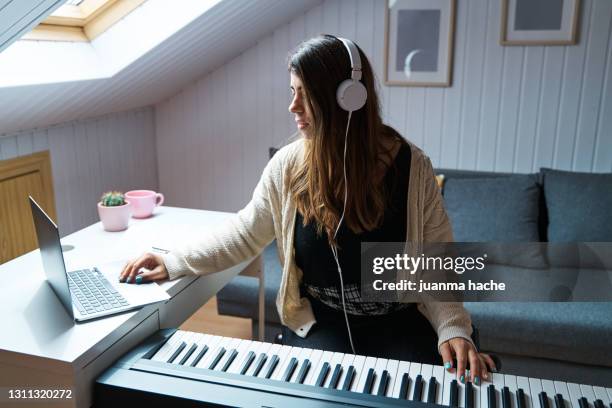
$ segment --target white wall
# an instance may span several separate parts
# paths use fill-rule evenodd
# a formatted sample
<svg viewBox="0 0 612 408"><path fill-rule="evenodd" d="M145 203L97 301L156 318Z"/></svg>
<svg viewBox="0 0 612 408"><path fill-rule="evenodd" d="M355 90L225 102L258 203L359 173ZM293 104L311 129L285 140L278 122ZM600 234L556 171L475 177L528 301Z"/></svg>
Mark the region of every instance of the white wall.
<svg viewBox="0 0 612 408"><path fill-rule="evenodd" d="M158 189L158 181L156 159L154 108L149 107L143 109L111 114L96 118L69 122L46 128L30 130L8 135L0 135L0 161L45 150L50 150L55 200L60 231L62 237L93 223L99 221L96 205L102 193L112 189L123 191L134 189Z"/></svg>
<svg viewBox="0 0 612 408"><path fill-rule="evenodd" d="M458 0L452 88L381 87L385 120L428 153L436 167L519 172L531 172L543 167L601 172L612 172L612 93L611 66L612 43L610 39L612 0L583 0L578 45L550 47L503 47L499 45L500 0ZM247 202L267 159L267 147L282 143L294 130L294 123L287 111L289 79L285 62L287 51L305 38L324 32L353 38L369 57L379 77L383 78L384 24L384 0L328 0L263 38L253 47L156 107L156 128L158 145L160 189L167 193L169 204L235 212Z"/></svg>

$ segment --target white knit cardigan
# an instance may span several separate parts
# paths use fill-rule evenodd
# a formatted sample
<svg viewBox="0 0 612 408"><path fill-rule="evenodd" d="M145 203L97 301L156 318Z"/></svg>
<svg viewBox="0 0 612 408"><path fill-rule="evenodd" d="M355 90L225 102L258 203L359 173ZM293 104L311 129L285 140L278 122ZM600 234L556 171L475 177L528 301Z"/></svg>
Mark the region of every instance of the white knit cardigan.
<svg viewBox="0 0 612 408"><path fill-rule="evenodd" d="M304 139L298 139L278 151L268 163L254 191L251 201L234 216L214 230L203 232L201 239L186 246L172 249L169 253L162 256L171 280L186 274L207 274L223 270L246 260L258 254L276 238L279 256L283 271L276 303L281 322L301 337L305 337L312 326L316 321L308 299L300 297L300 284L303 272L296 265L294 255L294 225L297 207L291 197L289 183L292 166L303 157ZM451 242L453 238L450 224L443 205L430 160L419 148L410 143L411 155L407 212L407 242ZM427 318L438 335L438 345L454 337L463 337L471 342L471 318L461 303L426 302L418 304L418 310Z"/></svg>

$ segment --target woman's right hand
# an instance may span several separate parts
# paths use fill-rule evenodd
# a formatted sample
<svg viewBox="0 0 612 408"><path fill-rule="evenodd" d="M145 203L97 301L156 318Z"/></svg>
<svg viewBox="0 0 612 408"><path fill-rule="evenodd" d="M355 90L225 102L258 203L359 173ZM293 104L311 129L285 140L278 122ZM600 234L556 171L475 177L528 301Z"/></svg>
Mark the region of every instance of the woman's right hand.
<svg viewBox="0 0 612 408"><path fill-rule="evenodd" d="M139 284L144 282L168 279L169 276L165 265L161 256L147 252L136 259L128 262L119 276L119 281L122 282Z"/></svg>

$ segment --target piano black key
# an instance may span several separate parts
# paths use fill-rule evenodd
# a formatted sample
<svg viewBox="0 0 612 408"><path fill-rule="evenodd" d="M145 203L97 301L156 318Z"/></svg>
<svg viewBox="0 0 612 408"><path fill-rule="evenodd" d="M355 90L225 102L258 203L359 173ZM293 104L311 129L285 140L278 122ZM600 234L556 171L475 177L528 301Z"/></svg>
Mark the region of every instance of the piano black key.
<svg viewBox="0 0 612 408"><path fill-rule="evenodd" d="M365 394L370 394L375 378L375 373L374 368L370 368L368 371L365 384L364 383L364 387L362 391Z"/></svg>
<svg viewBox="0 0 612 408"><path fill-rule="evenodd" d="M183 341L176 350L175 350L167 361L167 363L172 363L175 358L181 353L186 346L186 343Z"/></svg>
<svg viewBox="0 0 612 408"><path fill-rule="evenodd" d="M555 408L565 408L565 404L563 395L558 393L554 396ZM605 407L600 407L603 408Z"/></svg>
<svg viewBox="0 0 612 408"><path fill-rule="evenodd" d="M288 382L293 374L297 365L297 358L293 357L292 357L282 378L281 377L281 381Z"/></svg>
<svg viewBox="0 0 612 408"><path fill-rule="evenodd" d="M594 407L597 408L605 408L605 406L602 400L600 399L598 399L594 401Z"/></svg>
<svg viewBox="0 0 612 408"><path fill-rule="evenodd" d="M437 386L437 382L435 377L431 377L429 381L428 390L427 402L430 403L435 403L436 401Z"/></svg>
<svg viewBox="0 0 612 408"><path fill-rule="evenodd" d="M247 372L250 366L255 358L255 352L253 351L249 351L249 352L245 358L242 366L240 370L240 374L243 375Z"/></svg>
<svg viewBox="0 0 612 408"><path fill-rule="evenodd" d="M191 362L190 366L195 367L203 357L205 355L209 348L205 345L196 356L194 360Z"/></svg>
<svg viewBox="0 0 612 408"><path fill-rule="evenodd" d="M517 408L527 408L525 396L524 391L521 387L517 391Z"/></svg>
<svg viewBox="0 0 612 408"><path fill-rule="evenodd" d="M255 369L252 375L252 376L256 377L259 373L263 367L267 359L267 357L265 353L260 353L260 354L255 364Z"/></svg>
<svg viewBox="0 0 612 408"><path fill-rule="evenodd" d="M505 385L502 389L502 407L505 408L512 408L511 400L511 394L509 388Z"/></svg>
<svg viewBox="0 0 612 408"><path fill-rule="evenodd" d="M449 403L450 407L457 407L459 406L458 401L458 387L457 380L455 379L451 381L450 386L450 396Z"/></svg>
<svg viewBox="0 0 612 408"><path fill-rule="evenodd" d="M341 364L337 363L335 367L328 387L329 388L335 389L336 388L342 373L342 368Z"/></svg>
<svg viewBox="0 0 612 408"><path fill-rule="evenodd" d="M315 383L315 386L321 387L323 386L330 369L330 366L328 362L324 362L324 363L321 370Z"/></svg>
<svg viewBox="0 0 612 408"><path fill-rule="evenodd" d="M221 348L218 353L215 357L214 359L211 363L208 368L212 371L219 362L225 353L226 352L225 348Z"/></svg>
<svg viewBox="0 0 612 408"><path fill-rule="evenodd" d="M297 384L298 383L302 385L308 373L311 366L311 363L309 359L305 359L298 373L296 380Z"/></svg>
<svg viewBox="0 0 612 408"><path fill-rule="evenodd" d="M548 398L546 392L540 392L539 395L540 408L549 408Z"/></svg>
<svg viewBox="0 0 612 408"><path fill-rule="evenodd" d="M415 385L414 387L412 400L415 401L421 401L422 396L423 380L421 375L419 373L415 379Z"/></svg>
<svg viewBox="0 0 612 408"><path fill-rule="evenodd" d="M384 396L386 395L389 379L389 374L387 370L384 370L381 376L381 378L377 393L378 396Z"/></svg>
<svg viewBox="0 0 612 408"><path fill-rule="evenodd" d="M581 408L589 408L588 400L584 397L582 397L578 400L579 406Z"/></svg>
<svg viewBox="0 0 612 408"><path fill-rule="evenodd" d="M347 373L342 388L342 390L347 391L349 391L352 385L355 375L355 370L354 366L350 365L347 371Z"/></svg>
<svg viewBox="0 0 612 408"><path fill-rule="evenodd" d="M408 391L410 380L408 373L404 373L401 381L400 388L399 399L404 399L404 400L408 399Z"/></svg>
<svg viewBox="0 0 612 408"><path fill-rule="evenodd" d="M182 358L179 363L179 365L184 365L184 364L189 358L197 348L197 344L193 343L187 352Z"/></svg>
<svg viewBox="0 0 612 408"><path fill-rule="evenodd" d="M221 370L222 372L226 372L229 368L238 354L238 352L236 349L232 349L229 354L228 358L223 366Z"/></svg>
<svg viewBox="0 0 612 408"><path fill-rule="evenodd" d="M465 385L464 391L465 395L464 398L464 402L465 408L474 408L474 391L472 387L472 383L468 380Z"/></svg>
<svg viewBox="0 0 612 408"><path fill-rule="evenodd" d="M496 394L495 388L493 384L489 384L487 388L487 396L488 408L497 408L496 405L496 397L495 392Z"/></svg>
<svg viewBox="0 0 612 408"><path fill-rule="evenodd" d="M267 368L267 372L266 373L265 378L269 379L272 375L278 364L279 360L279 359L278 355L273 355L271 358Z"/></svg>

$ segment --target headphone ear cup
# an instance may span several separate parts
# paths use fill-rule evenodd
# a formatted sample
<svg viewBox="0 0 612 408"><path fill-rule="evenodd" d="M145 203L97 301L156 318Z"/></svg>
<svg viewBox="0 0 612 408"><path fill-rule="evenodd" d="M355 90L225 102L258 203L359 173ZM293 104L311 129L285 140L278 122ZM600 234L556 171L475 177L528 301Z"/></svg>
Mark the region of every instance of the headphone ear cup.
<svg viewBox="0 0 612 408"><path fill-rule="evenodd" d="M337 102L341 108L347 111L355 111L360 109L365 105L367 98L367 91L364 85L359 81L351 79L347 79L340 84L337 90Z"/></svg>

